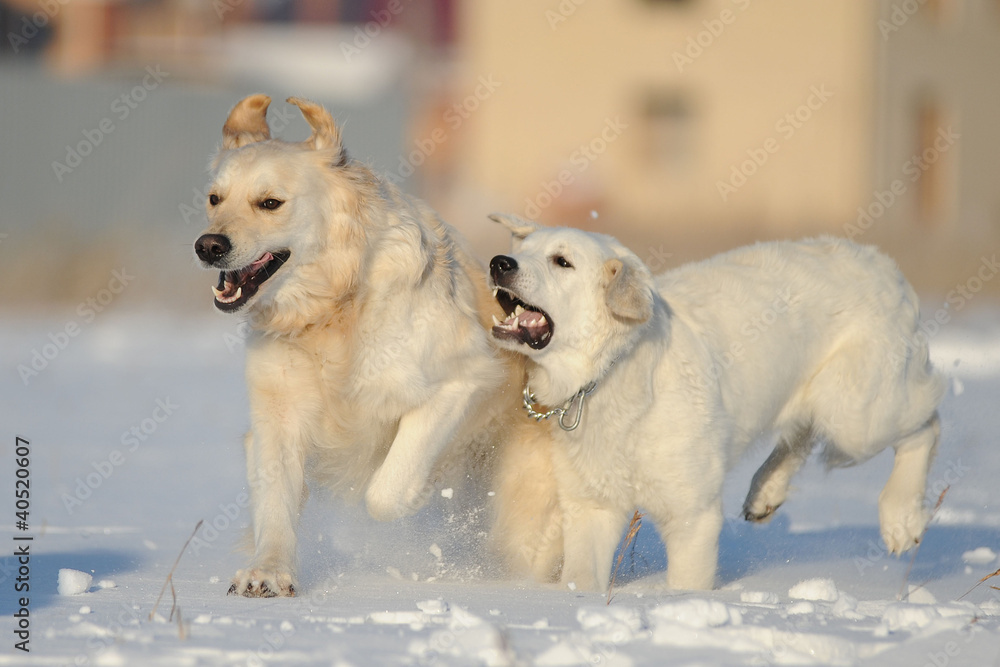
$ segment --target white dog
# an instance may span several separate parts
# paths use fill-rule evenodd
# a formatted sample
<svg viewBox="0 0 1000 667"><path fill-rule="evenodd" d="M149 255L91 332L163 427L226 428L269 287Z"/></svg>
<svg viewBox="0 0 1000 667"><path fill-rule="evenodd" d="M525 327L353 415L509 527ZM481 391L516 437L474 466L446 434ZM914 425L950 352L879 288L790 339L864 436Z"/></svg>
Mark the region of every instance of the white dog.
<svg viewBox="0 0 1000 667"><path fill-rule="evenodd" d="M938 404L943 394L943 379L930 368L926 339L917 336L918 299L893 262L873 249L833 238L759 244L674 270L654 279L640 260L613 238L569 229L547 229L511 216L495 216L514 236L514 254L494 257L490 268L495 297L508 315L491 330L500 345L530 358L525 401L539 418L552 405L553 457L559 496L564 554L561 581L587 589L607 588L613 553L634 508L644 508L665 539L668 559L667 585L683 590L713 587L722 519L722 487L726 471L753 440L777 434L778 444L755 476L743 510L749 521L767 520L785 499L789 481L818 441L824 443L828 462L835 464L862 462L890 446L896 451L893 471L879 498L880 531L891 553L903 552L919 541L927 521L924 505L926 475L939 439Z"/></svg>
<svg viewBox="0 0 1000 667"><path fill-rule="evenodd" d="M459 485L470 470L487 478L498 454L498 437L509 430L502 421L516 418L523 367L520 359L489 344L490 315L504 314L488 293L485 272L464 248L454 231L423 203L409 198L347 155L331 115L316 104L292 97L314 132L298 144L271 139L266 119L269 97L255 94L236 105L224 125L222 148L215 160L207 208L209 227L194 245L203 266L219 271L214 304L223 312L246 311L252 334L247 339L246 370L252 427L245 440L253 522L254 554L249 567L237 573L229 592L250 596L295 595L296 530L308 474L346 496L363 495L371 515L384 521L409 514L423 506L435 481L446 477Z"/></svg>

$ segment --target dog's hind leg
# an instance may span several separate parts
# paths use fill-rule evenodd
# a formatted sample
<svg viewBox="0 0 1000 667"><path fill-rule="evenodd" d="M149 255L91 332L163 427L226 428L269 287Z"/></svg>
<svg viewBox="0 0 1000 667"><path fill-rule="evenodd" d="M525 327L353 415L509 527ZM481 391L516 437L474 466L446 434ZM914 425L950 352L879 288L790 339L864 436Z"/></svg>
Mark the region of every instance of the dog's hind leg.
<svg viewBox="0 0 1000 667"><path fill-rule="evenodd" d="M776 447L755 474L743 507L743 514L746 521L765 522L770 520L777 509L785 500L791 479L806 461L812 449L813 440L811 427L798 425L781 437Z"/></svg>
<svg viewBox="0 0 1000 667"><path fill-rule="evenodd" d="M917 431L899 440L894 446L895 454L893 470L879 497L879 512L881 535L890 553L902 553L919 543L928 519L924 504L927 475L940 438L940 422L936 411L929 421Z"/></svg>

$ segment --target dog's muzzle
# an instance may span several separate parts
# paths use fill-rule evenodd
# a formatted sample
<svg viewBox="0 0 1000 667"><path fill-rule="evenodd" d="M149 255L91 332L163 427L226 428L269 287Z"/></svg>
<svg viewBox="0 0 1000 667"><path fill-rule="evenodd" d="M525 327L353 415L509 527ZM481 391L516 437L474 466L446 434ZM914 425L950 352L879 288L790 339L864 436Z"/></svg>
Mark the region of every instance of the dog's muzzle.
<svg viewBox="0 0 1000 667"><path fill-rule="evenodd" d="M518 270L518 264L514 258L498 254L490 261L490 275L494 286L493 295L507 316L502 322L494 316L492 334L496 339L514 341L536 350L546 347L550 341L554 330L554 325L547 313L537 306L533 306L522 300L511 287Z"/></svg>
<svg viewBox="0 0 1000 667"><path fill-rule="evenodd" d="M224 269L220 272L217 285L212 288L217 308L225 312L233 312L243 307L255 296L261 285L271 277L290 257L290 251L286 249L264 252L256 261L237 269ZM207 267L220 266L225 267L232 245L228 237L218 234L204 234L195 241L195 252L198 257Z"/></svg>

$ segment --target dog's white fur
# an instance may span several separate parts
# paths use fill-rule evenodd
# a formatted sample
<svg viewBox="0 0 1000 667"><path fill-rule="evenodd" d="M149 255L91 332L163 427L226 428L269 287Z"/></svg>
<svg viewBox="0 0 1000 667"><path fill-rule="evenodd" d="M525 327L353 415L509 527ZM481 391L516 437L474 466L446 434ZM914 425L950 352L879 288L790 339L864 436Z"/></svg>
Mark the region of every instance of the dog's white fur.
<svg viewBox="0 0 1000 667"><path fill-rule="evenodd" d="M894 469L878 500L881 532L890 552L902 552L919 541L927 521L924 499L927 472L940 435L936 409L943 394L943 381L929 365L926 338L917 336L918 299L893 262L873 249L834 238L757 244L653 277L640 259L613 238L569 229L544 228L511 216L499 216L513 233L516 267L505 286L525 302L545 311L554 325L551 342L539 351L510 340L498 343L528 356L528 384L541 405L562 406L587 383L596 382L579 428L570 433L550 424L560 507L551 508L544 493L532 501L551 525L536 530L553 538L525 557L538 576L547 576L557 565L560 539L565 551L561 581L586 589L607 588L613 553L634 508L644 508L665 539L668 557L667 585L681 589L702 589L714 586L719 536L723 521L721 491L726 471L752 441L776 434L778 445L754 477L743 511L749 520L766 520L785 499L789 481L818 441L832 464L862 462L890 446L895 449ZM556 264L562 256L572 268Z"/></svg>
<svg viewBox="0 0 1000 667"><path fill-rule="evenodd" d="M307 473L345 495L363 494L370 515L383 521L413 513L427 501L433 482L448 474L457 485L470 469L481 474L493 465L498 436L506 430L502 420L516 417L517 393L523 372L520 359L491 346L486 327L493 313L503 314L487 292L484 271L461 244L454 231L423 203L409 198L346 155L333 119L321 106L292 97L314 132L300 144L271 139L265 116L270 98L256 94L237 103L225 124L223 145L213 165L208 233L226 237L232 246L225 258L210 268L232 270L251 264L266 253L289 248L291 255L247 304L251 334L247 340L246 369L252 427L245 442L253 521L254 553L250 565L236 574L231 592L249 596L293 595L295 591L296 525L306 494ZM270 211L260 204L269 197L284 203Z"/></svg>

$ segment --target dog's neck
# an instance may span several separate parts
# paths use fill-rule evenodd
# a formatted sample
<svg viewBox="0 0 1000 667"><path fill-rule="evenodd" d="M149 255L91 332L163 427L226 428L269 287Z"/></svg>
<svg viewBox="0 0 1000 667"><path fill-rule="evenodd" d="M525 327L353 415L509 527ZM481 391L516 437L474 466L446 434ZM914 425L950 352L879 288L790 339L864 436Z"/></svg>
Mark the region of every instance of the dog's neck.
<svg viewBox="0 0 1000 667"><path fill-rule="evenodd" d="M593 385L599 385L618 357L619 353L603 354L596 362L580 358L575 359L568 363L561 364L557 370L535 361L528 365L527 385L542 406L558 407L563 405L581 391Z"/></svg>
<svg viewBox="0 0 1000 667"><path fill-rule="evenodd" d="M540 404L549 407L561 407L583 389L595 385L592 393L599 394L614 366L626 361L644 341L669 346L671 331L671 309L662 299L656 299L651 319L631 331L628 336L613 337L619 344L615 346L604 345L592 357L586 352L567 351L553 357L543 356L539 359L531 359L528 364L527 385Z"/></svg>

